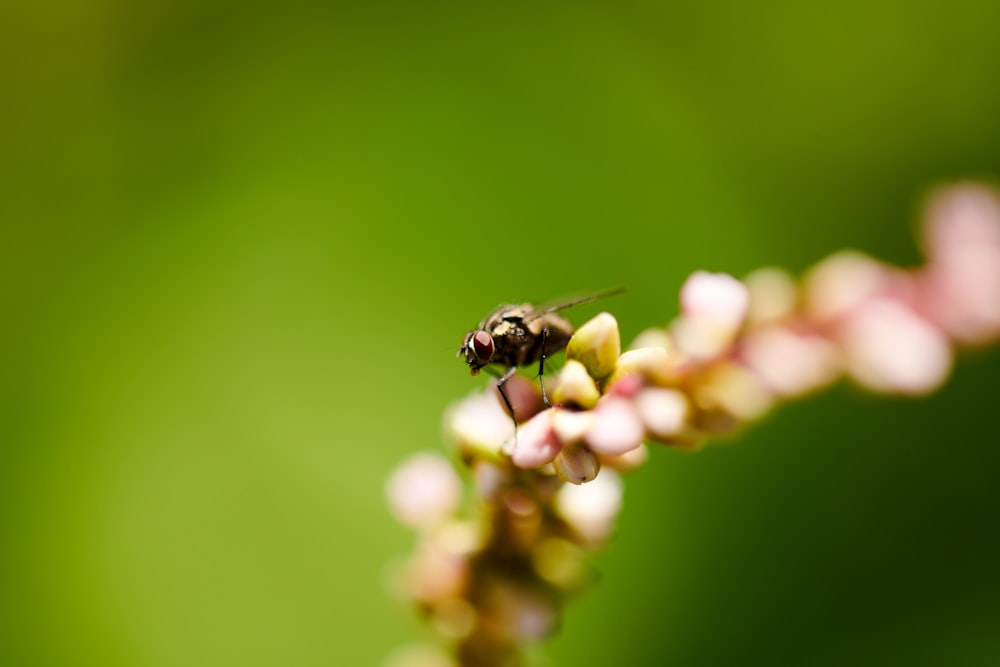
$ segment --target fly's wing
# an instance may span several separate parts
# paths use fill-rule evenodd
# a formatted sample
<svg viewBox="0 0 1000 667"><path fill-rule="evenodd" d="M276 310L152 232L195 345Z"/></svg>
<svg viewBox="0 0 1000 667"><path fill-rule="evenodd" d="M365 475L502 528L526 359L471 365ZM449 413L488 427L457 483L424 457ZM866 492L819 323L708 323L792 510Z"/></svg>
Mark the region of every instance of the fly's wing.
<svg viewBox="0 0 1000 667"><path fill-rule="evenodd" d="M570 299L539 307L524 318L525 323L535 320L548 314L572 307L588 303L625 292L625 288L621 287L610 290L580 297Z"/></svg>

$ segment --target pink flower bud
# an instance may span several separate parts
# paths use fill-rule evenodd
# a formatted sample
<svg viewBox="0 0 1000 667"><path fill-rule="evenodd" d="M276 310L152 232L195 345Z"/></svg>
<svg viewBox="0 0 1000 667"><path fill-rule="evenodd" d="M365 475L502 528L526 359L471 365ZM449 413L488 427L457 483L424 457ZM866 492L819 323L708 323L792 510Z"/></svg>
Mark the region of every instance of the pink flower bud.
<svg viewBox="0 0 1000 667"><path fill-rule="evenodd" d="M514 424L492 393L477 393L452 405L445 414L444 423L446 431L462 449L481 452L489 456L495 456L507 440L513 436Z"/></svg>
<svg viewBox="0 0 1000 667"><path fill-rule="evenodd" d="M629 399L613 396L605 396L598 404L594 411L594 421L584 438L594 451L600 454L617 455L623 454L640 446L645 435L644 426Z"/></svg>
<svg viewBox="0 0 1000 667"><path fill-rule="evenodd" d="M521 375L515 374L504 384L504 391L515 412L518 422L524 422L545 408L539 387L527 378ZM506 414L510 416L497 385L497 380L491 382L497 403Z"/></svg>
<svg viewBox="0 0 1000 667"><path fill-rule="evenodd" d="M982 246L971 246L961 250L943 254L930 264L919 275L922 289L920 302L921 312L960 342L970 344L986 343L1000 336L1000 247Z"/></svg>
<svg viewBox="0 0 1000 667"><path fill-rule="evenodd" d="M447 518L457 509L461 496L461 483L451 464L441 456L433 453L418 453L405 461L392 475L387 482L386 491L389 506L395 517L403 524L413 528L427 528L435 525Z"/></svg>
<svg viewBox="0 0 1000 667"><path fill-rule="evenodd" d="M841 366L839 351L832 343L820 336L800 334L784 327L770 326L750 333L742 343L742 356L749 368L776 394L787 397L799 395L828 384L836 378Z"/></svg>
<svg viewBox="0 0 1000 667"><path fill-rule="evenodd" d="M923 394L934 390L946 379L951 367L951 351L948 341L939 330L898 302L886 299L878 299L868 302L854 312L844 323L839 332L839 338L845 350L848 371L855 380L872 390L908 394Z"/></svg>
<svg viewBox="0 0 1000 667"><path fill-rule="evenodd" d="M734 330L740 326L746 314L749 303L749 292L744 284L728 274L697 271L688 278L682 287L680 296L682 313L685 318L711 321Z"/></svg>
<svg viewBox="0 0 1000 667"><path fill-rule="evenodd" d="M517 442L512 455L513 463L522 468L536 468L552 461L563 447L553 427L553 408L540 413L527 422L519 429Z"/></svg>
<svg viewBox="0 0 1000 667"><path fill-rule="evenodd" d="M464 556L447 552L430 540L425 540L418 547L417 551L411 556L407 570L407 592L410 597L421 602L432 603L462 595L468 583L469 573L468 561Z"/></svg>
<svg viewBox="0 0 1000 667"><path fill-rule="evenodd" d="M852 251L842 251L829 256L810 269L804 279L806 307L812 317L821 321L829 321L845 315L856 306L887 291L891 280L891 270L886 266L863 253Z"/></svg>
<svg viewBox="0 0 1000 667"><path fill-rule="evenodd" d="M697 271L688 278L681 290L681 308L683 316L674 323L672 332L678 348L684 353L697 360L708 360L725 352L731 344L741 326L746 315L749 303L749 294L745 284L726 274Z"/></svg>
<svg viewBox="0 0 1000 667"><path fill-rule="evenodd" d="M932 197L928 205L923 231L923 244L926 253L932 262L970 247L990 247L1000 250L1000 199L992 189L975 183L967 183L941 190Z"/></svg>

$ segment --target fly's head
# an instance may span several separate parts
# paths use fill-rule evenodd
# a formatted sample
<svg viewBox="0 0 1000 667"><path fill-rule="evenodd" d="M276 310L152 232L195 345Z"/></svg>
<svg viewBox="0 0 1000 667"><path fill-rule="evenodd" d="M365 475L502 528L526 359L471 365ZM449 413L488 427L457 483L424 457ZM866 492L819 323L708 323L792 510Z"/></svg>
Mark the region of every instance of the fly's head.
<svg viewBox="0 0 1000 667"><path fill-rule="evenodd" d="M491 363L496 348L493 338L486 330L477 330L467 333L457 356L464 358L473 376L478 374L481 368Z"/></svg>

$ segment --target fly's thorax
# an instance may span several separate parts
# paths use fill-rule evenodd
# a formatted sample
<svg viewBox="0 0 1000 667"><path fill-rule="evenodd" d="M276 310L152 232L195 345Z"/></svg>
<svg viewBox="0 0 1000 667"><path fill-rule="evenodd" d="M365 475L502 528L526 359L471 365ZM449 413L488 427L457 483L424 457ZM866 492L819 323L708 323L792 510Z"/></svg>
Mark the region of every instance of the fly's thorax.
<svg viewBox="0 0 1000 667"><path fill-rule="evenodd" d="M491 335L495 337L505 337L519 334L520 326L512 321L506 320L502 320L493 326L490 330Z"/></svg>
<svg viewBox="0 0 1000 667"><path fill-rule="evenodd" d="M497 308L488 315L479 325L479 329L483 330L492 331L500 324L504 322L519 323L533 312L533 307L529 304L506 304Z"/></svg>
<svg viewBox="0 0 1000 667"><path fill-rule="evenodd" d="M534 307L530 304L517 304L505 306L500 309L502 318L506 320L520 321L526 318L534 312Z"/></svg>

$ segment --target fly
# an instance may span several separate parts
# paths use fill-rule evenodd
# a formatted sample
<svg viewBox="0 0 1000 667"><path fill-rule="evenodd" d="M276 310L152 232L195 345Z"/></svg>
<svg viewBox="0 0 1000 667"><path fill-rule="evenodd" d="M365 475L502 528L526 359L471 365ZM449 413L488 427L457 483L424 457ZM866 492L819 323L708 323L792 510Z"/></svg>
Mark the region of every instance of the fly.
<svg viewBox="0 0 1000 667"><path fill-rule="evenodd" d="M545 359L566 347L574 331L572 324L556 312L624 292L623 287L538 308L528 303L503 305L492 312L472 331L467 333L457 356L464 358L473 376L483 368L495 364L506 369L499 376L497 388L516 426L513 407L504 390L504 385L516 372L517 368L538 362L538 374L544 405L551 407L545 389L543 379Z"/></svg>

